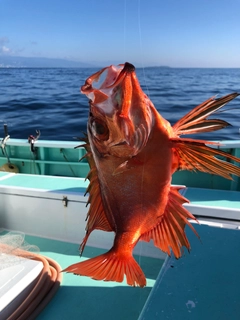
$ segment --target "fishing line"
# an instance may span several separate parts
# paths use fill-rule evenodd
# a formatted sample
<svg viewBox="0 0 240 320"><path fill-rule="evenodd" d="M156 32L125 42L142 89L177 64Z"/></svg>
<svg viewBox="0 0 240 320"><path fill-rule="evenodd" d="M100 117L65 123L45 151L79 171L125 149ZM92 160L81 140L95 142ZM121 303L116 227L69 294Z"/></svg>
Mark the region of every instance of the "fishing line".
<svg viewBox="0 0 240 320"><path fill-rule="evenodd" d="M146 79L145 70L143 62L143 53L142 40L141 23L140 6L140 0L138 0L138 30L139 36L140 52L141 66L143 73L143 81L145 85L148 95L149 97L149 92ZM140 240L140 249L138 262L141 267L142 257L142 243ZM143 166L142 177L141 186L141 190L143 190L143 186L144 180L143 182L144 176L144 164ZM139 302L141 299L141 292L139 296ZM142 204L141 208L143 212L143 205ZM142 202L142 198L141 196L141 200Z"/></svg>
<svg viewBox="0 0 240 320"><path fill-rule="evenodd" d="M145 167L146 155L145 153L143 161L144 163L142 168L141 185L141 195L140 199L141 203L141 210L143 213L143 202L142 202L144 190L144 175ZM138 262L140 267L141 266L142 258L142 252L143 246L142 248L143 244L141 240L140 242L140 249ZM140 299L141 294L139 297L139 301Z"/></svg>
<svg viewBox="0 0 240 320"><path fill-rule="evenodd" d="M239 109L235 107L233 108L227 108L223 110L220 110L214 113L214 114L218 114L223 113L227 111L233 110L237 110Z"/></svg>
<svg viewBox="0 0 240 320"><path fill-rule="evenodd" d="M140 56L141 62L141 66L143 73L144 85L145 85L148 97L150 98L150 95L146 79L145 69L143 61L143 51L142 38L141 23L141 19L140 4L140 0L138 0L138 27L139 37L141 57Z"/></svg>
<svg viewBox="0 0 240 320"><path fill-rule="evenodd" d="M123 41L124 43L123 48L124 46L124 61L126 61L126 25L127 9L127 0L125 0L124 3L124 24L123 29L124 37Z"/></svg>

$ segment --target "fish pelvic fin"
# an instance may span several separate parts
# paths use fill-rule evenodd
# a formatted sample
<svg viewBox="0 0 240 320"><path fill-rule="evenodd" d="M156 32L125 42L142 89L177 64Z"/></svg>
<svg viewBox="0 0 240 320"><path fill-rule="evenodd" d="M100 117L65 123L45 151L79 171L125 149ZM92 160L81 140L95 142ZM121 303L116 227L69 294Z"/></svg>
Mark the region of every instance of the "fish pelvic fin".
<svg viewBox="0 0 240 320"><path fill-rule="evenodd" d="M183 188L171 186L169 193L169 199L163 215L159 223L152 229L141 236L140 240L148 242L152 239L154 243L154 245L169 255L170 255L172 251L176 258L180 258L183 253L183 245L190 251L190 244L187 238L184 230L186 225L188 225L196 235L199 239L199 237L197 233L191 224L187 219L197 220L187 209L182 206L183 202L184 203L190 202L180 194L179 190Z"/></svg>
<svg viewBox="0 0 240 320"><path fill-rule="evenodd" d="M117 252L114 248L108 251L108 252L93 258L74 264L63 270L64 272L73 273L77 275L86 276L91 278L95 280L99 280L121 282L124 280L124 275L126 276L126 280L128 285L133 286L138 286L142 287L146 286L146 279L144 274L140 267L131 254L121 254Z"/></svg>
<svg viewBox="0 0 240 320"><path fill-rule="evenodd" d="M240 167L237 166L229 161L229 160L240 163L240 159L234 156L216 148L212 148L205 144L214 145L219 145L219 144L211 142L200 140L187 139L179 138L172 138L171 140L173 148L174 155L173 162L173 172L176 170L188 170L193 171L198 170L204 172L221 176L227 179L232 180L232 175L240 176ZM220 156L222 159L219 159ZM228 161L225 161L226 158Z"/></svg>
<svg viewBox="0 0 240 320"><path fill-rule="evenodd" d="M228 95L227 95L217 99L214 97L207 100L192 110L183 117L172 126L173 130L177 136L189 134L193 134L205 132L210 132L218 130L224 128L230 124L225 121L217 119L206 119L211 115L217 111L221 108L226 104L237 97L240 93L233 93Z"/></svg>

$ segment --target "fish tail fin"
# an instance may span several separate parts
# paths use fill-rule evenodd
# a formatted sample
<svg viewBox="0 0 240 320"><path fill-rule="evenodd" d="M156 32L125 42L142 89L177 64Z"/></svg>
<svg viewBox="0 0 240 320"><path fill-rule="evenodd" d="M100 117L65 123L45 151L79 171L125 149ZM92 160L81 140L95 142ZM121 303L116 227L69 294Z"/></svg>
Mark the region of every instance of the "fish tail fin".
<svg viewBox="0 0 240 320"><path fill-rule="evenodd" d="M126 276L126 280L128 285L134 286L138 286L142 287L146 286L146 279L144 274L140 267L133 257L131 253L127 254L121 254L117 252L114 248L108 251L108 252L93 258L74 264L63 270L64 272L73 273L77 275L86 276L90 277L96 280L113 281L118 282L122 282L124 279L124 275Z"/></svg>
<svg viewBox="0 0 240 320"><path fill-rule="evenodd" d="M148 242L152 239L155 246L170 255L172 251L176 258L180 258L183 253L182 247L185 246L189 252L190 248L190 244L187 238L184 230L186 225L190 227L197 237L199 237L196 231L192 225L188 220L189 219L195 220L197 223L197 219L181 204L190 202L180 194L179 191L182 187L171 186L169 193L169 199L163 215L159 223L152 229L142 235L140 239Z"/></svg>

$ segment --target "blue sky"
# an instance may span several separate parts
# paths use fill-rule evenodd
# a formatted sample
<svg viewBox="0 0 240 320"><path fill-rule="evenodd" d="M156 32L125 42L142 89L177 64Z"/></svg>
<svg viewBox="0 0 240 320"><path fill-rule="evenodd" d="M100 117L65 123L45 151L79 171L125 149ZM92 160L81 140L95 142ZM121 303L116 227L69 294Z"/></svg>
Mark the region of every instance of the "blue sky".
<svg viewBox="0 0 240 320"><path fill-rule="evenodd" d="M240 0L112 0L0 0L0 55L13 55L29 57L65 58L77 61L105 63L121 63L127 61L140 66L159 65L166 65L174 67L240 67Z"/></svg>

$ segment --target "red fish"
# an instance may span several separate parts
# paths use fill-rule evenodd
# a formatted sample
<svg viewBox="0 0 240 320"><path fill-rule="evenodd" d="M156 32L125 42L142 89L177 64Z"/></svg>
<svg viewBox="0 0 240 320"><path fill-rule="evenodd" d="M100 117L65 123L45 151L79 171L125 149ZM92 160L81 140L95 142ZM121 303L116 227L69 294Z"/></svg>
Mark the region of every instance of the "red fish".
<svg viewBox="0 0 240 320"><path fill-rule="evenodd" d="M115 232L115 238L112 248L104 254L70 266L64 270L79 275L87 276L97 280L113 281L122 282L125 275L128 285L144 287L146 283L145 275L131 253L139 240L148 241L153 240L155 246L170 255L171 250L177 259L181 256L183 245L189 250L190 246L184 230L187 224L196 233L188 219L196 219L182 204L189 201L179 193L179 188L171 185L172 174L177 170L197 170L222 176L231 180L231 174L240 176L240 168L228 162L220 160L214 156L223 156L227 159L240 162L240 159L208 146L212 142L182 138L181 135L218 130L229 125L224 121L216 119L207 120L209 116L236 97L239 93L233 93L218 99L211 98L198 106L186 115L173 126L159 114L150 100L141 88L136 75L134 66L129 63L123 65L107 67L89 77L81 89L82 93L86 94L90 100L90 109L88 123L88 133L85 139L86 156L90 166L90 171L87 178L90 182L88 189L90 207L87 218L86 235L81 245L81 254L91 232L96 229Z"/></svg>

